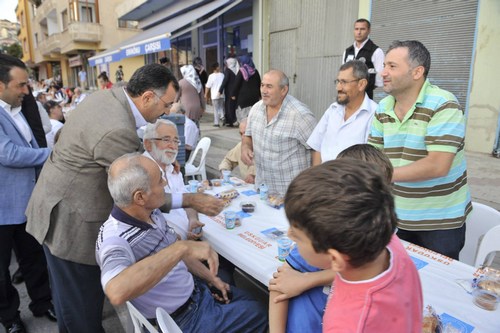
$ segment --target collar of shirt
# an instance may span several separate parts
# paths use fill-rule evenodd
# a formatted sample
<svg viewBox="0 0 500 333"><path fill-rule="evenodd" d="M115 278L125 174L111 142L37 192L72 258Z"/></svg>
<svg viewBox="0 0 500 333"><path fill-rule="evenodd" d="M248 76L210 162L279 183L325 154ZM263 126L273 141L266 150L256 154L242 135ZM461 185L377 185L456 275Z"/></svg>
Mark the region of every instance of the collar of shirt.
<svg viewBox="0 0 500 333"><path fill-rule="evenodd" d="M422 86L416 101L411 108L406 114L404 118L401 122L405 122L407 119L411 117L417 105L423 104L425 97L427 88L432 84L430 82L427 78ZM383 109L387 110L385 113L395 119L400 120L395 113L394 109L396 101L392 95L389 95L383 100L386 105Z"/></svg>
<svg viewBox="0 0 500 333"><path fill-rule="evenodd" d="M356 56L360 49L363 48L365 44L366 44L369 39L368 37L361 45L358 49L356 41L353 43L355 54L355 56Z"/></svg>
<svg viewBox="0 0 500 333"><path fill-rule="evenodd" d="M279 110L275 116L271 119L271 121L266 124L266 127L271 125L279 119L281 114L285 111L282 110L286 109L287 105L289 102L289 95L287 94L283 100ZM265 106L264 109L264 113L267 118L267 106Z"/></svg>
<svg viewBox="0 0 500 333"><path fill-rule="evenodd" d="M16 116L21 110L22 107L21 106L13 108L11 108L11 105L0 99L0 106L6 110L12 117Z"/></svg>
<svg viewBox="0 0 500 333"><path fill-rule="evenodd" d="M147 124L147 122L142 115L128 94L124 86L123 90L131 108L132 112L136 122L136 129L137 129Z"/></svg>
<svg viewBox="0 0 500 333"><path fill-rule="evenodd" d="M154 226L146 222L139 220L132 216L128 214L118 207L119 206L114 205L111 214L111 216L117 220L129 225L136 227L137 227L144 230L154 228Z"/></svg>

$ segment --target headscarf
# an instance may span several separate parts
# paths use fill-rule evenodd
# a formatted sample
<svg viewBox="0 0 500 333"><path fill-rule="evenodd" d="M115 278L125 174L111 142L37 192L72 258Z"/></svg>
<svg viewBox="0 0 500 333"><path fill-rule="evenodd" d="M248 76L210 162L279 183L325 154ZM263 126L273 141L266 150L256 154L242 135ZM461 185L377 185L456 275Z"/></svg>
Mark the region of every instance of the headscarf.
<svg viewBox="0 0 500 333"><path fill-rule="evenodd" d="M248 55L242 55L244 56L240 56L239 60L240 64L240 70L242 74L245 81L248 81L251 76L254 75L255 71L255 66L253 62L251 57Z"/></svg>
<svg viewBox="0 0 500 333"><path fill-rule="evenodd" d="M202 89L202 85L197 73L196 74L195 68L191 65L185 65L180 68L181 73L184 79L188 81L196 89L199 94Z"/></svg>
<svg viewBox="0 0 500 333"><path fill-rule="evenodd" d="M228 58L224 61L226 61L226 65L236 76L239 70L239 66L238 61L234 58L230 57L232 58Z"/></svg>

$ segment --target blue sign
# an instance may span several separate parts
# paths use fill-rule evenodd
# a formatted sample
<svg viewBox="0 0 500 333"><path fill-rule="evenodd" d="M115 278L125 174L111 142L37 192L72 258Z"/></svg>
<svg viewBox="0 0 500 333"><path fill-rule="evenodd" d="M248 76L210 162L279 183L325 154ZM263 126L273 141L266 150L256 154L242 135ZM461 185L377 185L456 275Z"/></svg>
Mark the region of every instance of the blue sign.
<svg viewBox="0 0 500 333"><path fill-rule="evenodd" d="M155 53L161 51L170 49L171 45L170 44L170 40L167 38L163 38L155 41L150 41L145 43L139 44L121 49L120 55L121 59L129 57L133 57L137 56L151 53Z"/></svg>
<svg viewBox="0 0 500 333"><path fill-rule="evenodd" d="M93 59L90 58L89 61L90 66L96 66L107 63L114 62L121 60L123 58L120 56L120 52L115 52L117 53L107 54L109 55L104 55L100 57Z"/></svg>

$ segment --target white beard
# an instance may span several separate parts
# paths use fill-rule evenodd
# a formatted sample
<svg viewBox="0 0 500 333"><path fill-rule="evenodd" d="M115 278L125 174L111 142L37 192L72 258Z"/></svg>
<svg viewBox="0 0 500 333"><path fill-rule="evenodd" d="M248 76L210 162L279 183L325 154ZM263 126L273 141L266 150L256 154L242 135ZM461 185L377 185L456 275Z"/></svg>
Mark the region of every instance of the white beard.
<svg viewBox="0 0 500 333"><path fill-rule="evenodd" d="M160 163L164 163L165 165L169 165L173 163L176 159L178 151L179 150L164 149L162 150L157 147L156 144L152 144L152 149L150 153L153 158ZM172 157L167 156L167 153L173 153Z"/></svg>

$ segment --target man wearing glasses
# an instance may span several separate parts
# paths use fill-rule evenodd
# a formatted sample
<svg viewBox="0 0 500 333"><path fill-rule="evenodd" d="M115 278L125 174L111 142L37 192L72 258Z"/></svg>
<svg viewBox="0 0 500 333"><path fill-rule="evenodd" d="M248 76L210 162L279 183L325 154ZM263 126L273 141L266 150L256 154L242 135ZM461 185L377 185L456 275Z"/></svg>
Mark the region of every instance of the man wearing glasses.
<svg viewBox="0 0 500 333"><path fill-rule="evenodd" d="M78 104L62 131L57 145L44 166L26 211L28 221L27 230L43 245L48 264L53 290L53 296L60 332L103 332L102 315L104 296L100 281L100 271L95 258L95 243L101 224L106 221L112 208L113 201L107 187L107 169L116 158L125 154L142 150L141 142L136 132L138 128L168 113L179 88L177 81L168 69L158 64L151 64L139 68L132 76L126 87L115 87L109 90L95 92ZM210 215L218 214L223 205L220 200L192 195L167 195L167 208L190 206Z"/></svg>
<svg viewBox="0 0 500 333"><path fill-rule="evenodd" d="M177 126L172 122L165 119L158 119L156 123L146 125L143 138L143 142L145 150L143 155L155 161L160 168L167 182L164 190L168 193L187 193L182 173L175 171L173 163L175 162L178 152L180 142L178 137ZM191 208L179 209L172 209L166 217L182 240L195 240L201 238L201 232L194 232L195 229L204 226L199 220L197 211Z"/></svg>
<svg viewBox="0 0 500 333"><path fill-rule="evenodd" d="M337 98L336 102L330 105L317 125L306 143L314 150L312 154L312 165L318 165L326 161L335 159L340 152L353 145L367 142L370 131L372 119L377 106L375 102L371 100L365 92L368 82L369 75L367 66L361 61L357 60L353 60L346 63L341 66L336 80Z"/></svg>

